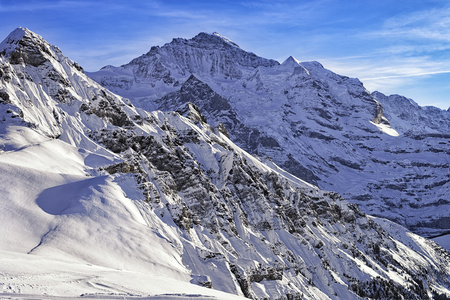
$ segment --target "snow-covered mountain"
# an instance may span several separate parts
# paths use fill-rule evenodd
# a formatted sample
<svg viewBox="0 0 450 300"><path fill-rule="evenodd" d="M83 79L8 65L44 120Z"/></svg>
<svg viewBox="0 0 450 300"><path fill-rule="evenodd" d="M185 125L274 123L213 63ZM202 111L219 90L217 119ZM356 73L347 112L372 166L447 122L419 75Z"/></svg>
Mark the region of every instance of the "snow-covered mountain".
<svg viewBox="0 0 450 300"><path fill-rule="evenodd" d="M247 108L250 122L261 124L251 112L249 101L233 108L236 100L224 98L195 76L190 75L176 88L163 82L182 75L171 73L154 84L167 89L168 95L156 98L155 105L169 105L169 99L177 100L177 112L148 111L134 106L130 101L114 94L86 76L82 68L36 34L26 29L18 28L0 44L0 237L0 295L19 293L25 298L41 297L123 298L127 296L149 299L237 299L243 296L256 299L343 299L382 298L427 299L450 294L450 260L446 251L433 242L410 232L401 226L387 220L366 215L335 192L326 192L288 173L269 160L263 160L244 151L228 138L238 136L225 126L242 126L240 133L257 134L255 149L279 149L272 131L256 131L241 119L240 114ZM231 78L243 78L259 65L261 77L272 75L282 78L292 70L289 61L282 65L243 52L233 43L218 36L201 35L194 41L175 40L180 44L199 42L209 52L209 39L221 41L223 49L233 49L230 55L243 55L239 60L226 61L227 72L220 66L226 56L205 54L201 59L217 67L213 73L223 75L225 88ZM367 94L366 100L358 105L360 119L379 113L379 105ZM203 107L210 107L206 112L211 124L196 105L182 101L191 87L204 87L192 90L193 101L204 99ZM315 68L327 76L336 76L314 63L292 69L295 75L311 73ZM285 103L272 102L260 103L285 110ZM212 118L214 111L225 119L221 125ZM362 134L372 125L366 124L353 134ZM193 70L198 67L193 60L183 56ZM250 97L254 92L249 87L250 92L242 92L242 97ZM305 122L317 122L304 112ZM359 88L357 81L343 78L350 83ZM351 123L350 115L340 117ZM288 93L295 94L302 91L292 89ZM124 75L129 71L125 67L120 70ZM268 114L269 121L277 116Z"/></svg>
<svg viewBox="0 0 450 300"><path fill-rule="evenodd" d="M364 212L391 219L424 236L433 236L450 232L450 167L449 150L450 112L430 107L422 108L409 99L398 96L385 96L380 93L370 94L359 80L338 75L326 69L318 62L300 62L291 56L281 64L254 55L239 48L236 44L217 34L201 33L190 40L176 39L161 47L152 47L149 52L120 67L108 66L88 75L112 91L130 99L135 106L150 110L176 110L190 102L198 106L210 124L226 129L231 140L250 153L257 155L264 161L270 160L291 173L321 188L338 192L350 201L357 204Z"/></svg>

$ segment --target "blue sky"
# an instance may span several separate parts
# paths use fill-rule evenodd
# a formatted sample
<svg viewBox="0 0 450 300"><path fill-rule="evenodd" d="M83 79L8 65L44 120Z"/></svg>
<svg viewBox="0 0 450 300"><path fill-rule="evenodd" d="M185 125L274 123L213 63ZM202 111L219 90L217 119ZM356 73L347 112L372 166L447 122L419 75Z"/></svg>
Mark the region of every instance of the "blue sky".
<svg viewBox="0 0 450 300"><path fill-rule="evenodd" d="M105 1L70 0L66 1L0 0L0 41L18 26L26 27L44 37L47 41L60 47L65 55L76 61L88 71L94 71L108 64L121 65L146 52L154 45L162 45L177 37L190 38L201 32L217 32L231 39L244 49L263 57L275 59L281 62L291 55L302 61L318 60L327 68L339 74L359 78L370 91L378 90L386 94L401 94L413 99L421 105L431 105L446 109L450 106L450 2L438 0L374 0L254 1L250 0L210 1L153 1L119 0Z"/></svg>

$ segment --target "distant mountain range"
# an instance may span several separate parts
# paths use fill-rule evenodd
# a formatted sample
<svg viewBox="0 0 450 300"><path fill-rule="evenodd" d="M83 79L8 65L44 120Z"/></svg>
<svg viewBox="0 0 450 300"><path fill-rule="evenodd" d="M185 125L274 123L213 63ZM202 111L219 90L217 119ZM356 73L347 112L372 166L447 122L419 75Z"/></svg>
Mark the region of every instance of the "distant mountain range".
<svg viewBox="0 0 450 300"><path fill-rule="evenodd" d="M275 61L262 58L241 49L236 44L217 34L201 33L190 40L176 39L161 47L152 47L149 52L120 67L107 66L89 76L108 89L131 100L134 105L149 110L176 110L190 102L196 104L212 126L223 125L232 141L251 154L257 155L263 160L271 160L284 169L304 180L321 188L338 192L350 201L357 204L364 212L391 219L424 236L433 236L450 232L450 112L431 107L420 107L410 99L400 96L386 96L377 92L370 94L359 80L338 75L323 68L319 62L300 62L291 56L281 64Z"/></svg>
<svg viewBox="0 0 450 300"><path fill-rule="evenodd" d="M148 53L121 67L108 66L95 73L85 74L81 66L63 55L60 50L29 30L18 27L0 45L0 271L2 275L0 295L21 294L23 298L70 297L119 299L129 296L139 299L232 299L242 297L258 299L426 299L450 297L450 259L447 252L434 242L411 232L400 225L379 216L388 217L424 235L440 234L448 230L448 191L449 183L448 136L449 112L433 108L422 108L404 97L368 93L359 81L332 73L316 62L300 63L291 57L281 64L242 50L233 42L217 34L201 33L190 40L176 39L162 47L152 47Z"/></svg>

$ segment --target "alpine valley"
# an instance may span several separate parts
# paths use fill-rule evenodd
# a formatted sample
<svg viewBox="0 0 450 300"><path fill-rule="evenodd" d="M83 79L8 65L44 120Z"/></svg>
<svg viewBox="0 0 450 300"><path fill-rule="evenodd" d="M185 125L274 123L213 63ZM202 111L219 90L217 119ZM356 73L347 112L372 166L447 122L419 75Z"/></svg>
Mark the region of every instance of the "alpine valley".
<svg viewBox="0 0 450 300"><path fill-rule="evenodd" d="M360 81L332 73L316 62L301 63L291 57L281 64L242 50L233 42L217 34L201 33L190 40L176 39L161 47L152 47L148 53L121 67L108 66L95 73L85 74L82 67L62 54L60 50L29 30L18 27L0 45L0 297L24 299L259 299L445 299L450 297L450 258L447 251L427 237L447 233L450 227L449 208L449 112L430 107L421 107L405 97L368 93Z"/></svg>

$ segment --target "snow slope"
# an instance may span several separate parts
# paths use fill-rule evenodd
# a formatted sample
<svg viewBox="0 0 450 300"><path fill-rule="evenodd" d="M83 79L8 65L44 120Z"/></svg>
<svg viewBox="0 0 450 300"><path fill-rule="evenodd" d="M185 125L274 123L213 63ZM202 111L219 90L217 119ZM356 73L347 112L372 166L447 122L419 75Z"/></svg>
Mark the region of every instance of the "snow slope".
<svg viewBox="0 0 450 300"><path fill-rule="evenodd" d="M226 130L219 124L210 125L197 107L191 103L181 106L178 112L146 111L135 107L127 100L112 93L84 75L83 69L32 31L18 28L0 45L0 105L0 220L4 225L0 230L0 266L2 297L17 294L26 298L77 297L86 298L198 299L269 298L338 299L389 298L429 299L437 295L449 295L449 255L436 244L386 220L370 217L335 193L323 191L278 167L275 163L248 154L229 139ZM254 63L273 64L249 54L239 62L249 67ZM224 40L223 47L241 53L235 44Z"/></svg>
<svg viewBox="0 0 450 300"><path fill-rule="evenodd" d="M448 145L450 128L450 112L431 107L421 108L411 100L385 96L379 93L370 94L359 80L339 75L325 69L319 62L300 62L291 56L282 64L256 56L228 43L226 39L215 34L201 33L192 39L176 39L161 47L152 47L149 52L120 67L106 67L88 75L107 88L130 99L137 106L149 110L177 110L189 102L196 104L211 125L221 126L235 143L247 151L264 159L269 159L296 176L327 190L336 191L368 213L391 219L424 236L434 236L450 231L450 185L450 166Z"/></svg>

